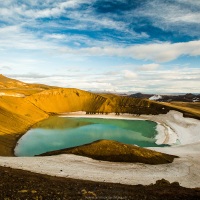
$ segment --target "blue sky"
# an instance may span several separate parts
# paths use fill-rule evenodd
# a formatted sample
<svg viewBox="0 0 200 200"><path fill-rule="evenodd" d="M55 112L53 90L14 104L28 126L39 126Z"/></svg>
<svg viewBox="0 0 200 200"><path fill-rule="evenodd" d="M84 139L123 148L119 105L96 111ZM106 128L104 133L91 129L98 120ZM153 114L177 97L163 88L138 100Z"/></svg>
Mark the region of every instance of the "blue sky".
<svg viewBox="0 0 200 200"><path fill-rule="evenodd" d="M200 93L200 0L86 0L0 0L0 73L9 77L32 83L39 83L97 91L101 90L122 92L167 93L185 93L189 92Z"/></svg>

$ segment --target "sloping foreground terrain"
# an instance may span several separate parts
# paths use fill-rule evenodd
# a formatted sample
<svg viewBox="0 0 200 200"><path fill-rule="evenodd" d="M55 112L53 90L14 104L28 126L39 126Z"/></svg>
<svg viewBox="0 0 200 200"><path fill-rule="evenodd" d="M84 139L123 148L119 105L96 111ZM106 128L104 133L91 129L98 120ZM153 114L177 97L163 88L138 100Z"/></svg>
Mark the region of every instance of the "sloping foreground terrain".
<svg viewBox="0 0 200 200"><path fill-rule="evenodd" d="M0 167L0 173L1 177L0 182L0 199L12 200L17 199L22 200L26 199L53 200L58 200L60 199L65 200L74 199L72 200L87 199L114 199L139 200L143 199L152 200L167 200L171 199L176 200L195 200L200 199L200 189L192 189L181 187L178 182L170 183L164 179L156 181L156 184L146 185L148 186L138 185L128 185L109 183L86 181L67 178L61 178L45 175L29 172L21 170L8 168L4 167Z"/></svg>
<svg viewBox="0 0 200 200"><path fill-rule="evenodd" d="M49 152L39 155L42 156L46 156L64 154L72 154L89 157L97 160L101 160L115 162L134 162L132 163L138 162L148 164L160 164L169 163L173 162L174 158L178 157L158 152L151 150L138 147L133 145L123 144L115 141L109 140L100 140L95 142L88 144L76 147L61 150Z"/></svg>

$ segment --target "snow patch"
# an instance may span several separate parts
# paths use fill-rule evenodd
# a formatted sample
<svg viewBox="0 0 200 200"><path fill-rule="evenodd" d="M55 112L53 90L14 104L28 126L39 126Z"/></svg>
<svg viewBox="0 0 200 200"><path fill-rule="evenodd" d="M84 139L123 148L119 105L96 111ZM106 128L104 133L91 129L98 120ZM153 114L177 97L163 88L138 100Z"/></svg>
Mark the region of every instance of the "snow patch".
<svg viewBox="0 0 200 200"><path fill-rule="evenodd" d="M149 116L145 116L146 119L149 119L159 123L157 126L158 135L156 136L157 142L155 143L160 144L169 144L171 145L180 143L182 145L189 144L197 142L200 142L200 121L196 119L190 118L184 118L182 113L172 110L167 113L168 114L164 114Z"/></svg>
<svg viewBox="0 0 200 200"><path fill-rule="evenodd" d="M160 147L148 148L161 152L180 156L179 158L175 159L173 163L158 165L152 165L137 163L116 163L94 160L89 158L73 155L61 155L46 157L0 157L0 165L15 168L32 171L38 173L47 174L55 176L75 178L78 179L126 184L147 184L154 183L156 180L164 178L171 182L178 181L182 186L191 188L200 187L200 158L200 121L192 118L184 118L182 113L175 111L171 111L166 114L154 115L141 115L140 118L156 121L158 124L157 129L159 133L157 137L157 143L163 143L165 142L172 143L179 139L182 145L173 145L169 147ZM61 174L59 169L63 169ZM112 117L116 118L118 117L113 115Z"/></svg>
<svg viewBox="0 0 200 200"><path fill-rule="evenodd" d="M157 100L162 99L162 96L160 95L155 95L151 97L150 96L149 100Z"/></svg>

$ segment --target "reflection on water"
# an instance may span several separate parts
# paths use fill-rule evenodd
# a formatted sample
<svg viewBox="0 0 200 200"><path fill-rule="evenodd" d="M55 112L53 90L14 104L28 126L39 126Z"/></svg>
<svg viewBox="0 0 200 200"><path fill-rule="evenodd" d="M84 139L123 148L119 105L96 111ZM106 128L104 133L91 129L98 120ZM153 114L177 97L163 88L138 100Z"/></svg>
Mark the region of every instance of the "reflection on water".
<svg viewBox="0 0 200 200"><path fill-rule="evenodd" d="M101 139L106 139L115 140L123 143L130 144L135 144L142 147L148 147L159 146L155 144L156 127L156 123L151 121L131 120L108 119L86 118L71 118L54 116L50 118L39 123L26 133L18 142L18 144L15 149L15 156L32 156L40 154L46 152L66 148L77 146L85 144Z"/></svg>

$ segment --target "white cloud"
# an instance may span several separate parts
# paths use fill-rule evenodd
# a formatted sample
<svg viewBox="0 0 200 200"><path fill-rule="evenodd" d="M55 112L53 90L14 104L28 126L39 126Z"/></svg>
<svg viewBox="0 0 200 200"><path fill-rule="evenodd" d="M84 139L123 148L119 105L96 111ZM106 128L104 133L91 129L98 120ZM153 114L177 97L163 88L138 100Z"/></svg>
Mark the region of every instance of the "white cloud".
<svg viewBox="0 0 200 200"><path fill-rule="evenodd" d="M199 56L200 54L200 40L196 40L198 41L194 41L179 43L163 43L136 45L131 46L127 47L109 47L99 48L101 47L82 48L77 50L69 48L60 48L60 52L70 54L79 54L89 56L113 56L126 57L130 57L135 59L148 60L159 62L168 62L176 59L180 56L184 55L193 56Z"/></svg>
<svg viewBox="0 0 200 200"><path fill-rule="evenodd" d="M170 19L170 21L175 23L178 22L184 22L191 23L195 23L199 24L200 18L200 13L187 13L189 14L181 15L180 15L176 17Z"/></svg>
<svg viewBox="0 0 200 200"><path fill-rule="evenodd" d="M47 34L46 33L45 38L50 39L56 39L61 40L66 39L66 36L63 34Z"/></svg>
<svg viewBox="0 0 200 200"><path fill-rule="evenodd" d="M131 79L137 78L138 75L132 71L128 70L123 70L123 74L124 78Z"/></svg>
<svg viewBox="0 0 200 200"><path fill-rule="evenodd" d="M141 60L150 60L157 63L168 62L174 60L183 55L190 56L200 56L200 40L178 43L162 43L142 44L138 44L126 47L127 46L116 46L113 44L109 46L108 42L99 43L86 37L81 37L77 35L71 36L64 35L60 34L48 34L43 38L38 38L36 34L23 30L20 25L18 26L8 26L0 28L0 39L1 49L5 49L10 50L10 49L35 50L50 52L55 55L60 55L60 53L68 55L95 56L109 56L128 57ZM80 41L86 44L95 45L100 45L86 48L81 48L75 49L68 47L60 47L60 43L55 42L54 40L59 40L67 42L76 42ZM157 65L153 64L155 65L142 66L143 70L148 69L156 69Z"/></svg>
<svg viewBox="0 0 200 200"><path fill-rule="evenodd" d="M168 1L152 0L133 11L127 12L122 16L115 13L97 14L92 6L86 8L78 8L84 3L88 3L92 5L93 0L48 0L44 1L38 0L20 1L12 0L0 1L0 13L1 21L6 23L0 27L0 45L1 73L14 73L18 74L23 73L29 73L29 77L25 75L20 77L25 81L32 82L37 82L68 87L75 87L88 90L93 89L104 89L115 90L124 92L131 90L146 92L189 92L199 92L200 71L191 67L193 62L190 57L188 61L190 68L173 68L163 63L175 60L181 56L200 56L200 40L179 43L161 42L154 42L147 44L137 44L130 45L135 39L148 38L148 33L136 33L131 23L141 17L147 17L149 21L150 25L158 27L163 30L177 30L180 35L184 32L189 36L193 34L199 35L200 14L197 11L200 5L200 1L175 0L179 4ZM100 35L91 36L84 33L88 30L92 30ZM71 20L59 20L60 15L63 15ZM53 18L47 22L38 18L44 18L46 17ZM139 64L143 61L149 61L153 62L150 64ZM110 67L113 63L122 67ZM8 66L12 68L11 72L3 66ZM108 29L114 32L102 32ZM68 70L64 67L70 67L74 70ZM94 69L88 71L88 66ZM142 60L136 62L135 59ZM167 70L168 66L172 70ZM61 74L54 75L56 72ZM192 9L195 5L196 9Z"/></svg>
<svg viewBox="0 0 200 200"><path fill-rule="evenodd" d="M18 4L13 0L9 5L0 5L0 16L3 21L18 25L18 24L22 23L24 27L28 26L29 27L39 28L38 26L44 30L46 28L52 28L52 21L58 21L60 16L65 16L70 19L67 23L59 24L58 22L57 25L61 28L67 30L67 29L82 30L101 30L104 28L112 29L117 31L121 31L126 34L126 40L129 35L129 39L149 38L148 34L143 32L141 33L136 33L132 28L131 30L127 21L113 19L113 14L109 15L97 15L92 5L95 1L91 0L77 0L59 1L61 0L55 1L45 1L42 3L37 0L34 4L32 0L27 4L24 3ZM40 18L47 18L51 18L52 16L52 20L47 23L38 24L34 27L34 23ZM83 3L88 3L88 8L80 12L79 8ZM55 20L54 17L59 17Z"/></svg>
<svg viewBox="0 0 200 200"><path fill-rule="evenodd" d="M188 0L190 1L186 0L174 0L177 2L182 3L186 3L186 5L192 5L200 7L200 1L198 0Z"/></svg>
<svg viewBox="0 0 200 200"><path fill-rule="evenodd" d="M12 70L12 68L8 66L0 66L0 71L8 71Z"/></svg>
<svg viewBox="0 0 200 200"><path fill-rule="evenodd" d="M112 45L112 41L101 41L97 39L88 37L89 36L84 35L72 34L74 35L68 34L47 34L45 35L44 35L43 39L46 40L50 42L54 41L59 46L61 44L65 43L67 47L67 44L70 44L71 46L72 42L75 46L77 46L81 48L81 45L88 46L93 46L94 44L99 47L102 47Z"/></svg>
<svg viewBox="0 0 200 200"><path fill-rule="evenodd" d="M37 36L38 35L34 35L30 32L28 32L22 29L20 25L16 25L12 26L8 26L0 28L0 40L1 48L9 50L19 49L26 50L50 50L55 49L55 45L44 40L39 39Z"/></svg>
<svg viewBox="0 0 200 200"><path fill-rule="evenodd" d="M62 2L57 4L56 6L52 8L48 8L41 10L27 10L25 13L26 16L31 17L40 18L49 17L53 17L61 15L65 10L66 9L71 8L75 8L79 6L79 5L84 3L88 1L84 0L80 0L78 1L76 0L70 0L68 1Z"/></svg>
<svg viewBox="0 0 200 200"><path fill-rule="evenodd" d="M153 25L154 26L166 31L166 30L171 32L175 31L179 33L180 34L184 34L192 36L199 36L200 16L199 12L200 6L200 1L198 0L182 0L168 1L152 0L147 2L144 6L140 7L134 12L133 16L138 17L136 16L147 17L148 19Z"/></svg>
<svg viewBox="0 0 200 200"><path fill-rule="evenodd" d="M153 63L149 64L145 64L137 68L138 70L145 71L152 71L158 69L158 68L160 65L156 63Z"/></svg>
<svg viewBox="0 0 200 200"><path fill-rule="evenodd" d="M2 16L5 20L5 17L10 17L14 19L14 18L24 16L31 18L36 18L55 17L61 15L65 10L66 9L76 8L80 6L82 4L88 2L88 0L67 0L69 1L59 2L61 1L56 2L48 1L43 2L43 6L47 7L46 8L42 8L40 9L32 7L33 5L36 6L41 7L41 2L37 2L37 0L34 4L33 2L34 1L28 2L32 4L28 6L28 5L21 3L22 4L18 4L14 1L10 1L10 3L5 5L4 3L3 6L5 7L1 7L0 10L0 16Z"/></svg>
<svg viewBox="0 0 200 200"><path fill-rule="evenodd" d="M22 81L31 83L31 82L47 84L55 85L65 87L70 87L82 89L87 90L101 90L114 91L121 92L134 91L149 93L184 93L193 92L199 93L200 83L198 80L200 80L200 69L196 68L179 68L175 69L165 69L154 71L136 71L126 69L118 72L117 74L113 75L108 72L107 74L103 73L102 74L90 73L84 71L72 71L61 74L52 74L48 75L33 73L18 75L13 75L9 77L20 79Z"/></svg>

